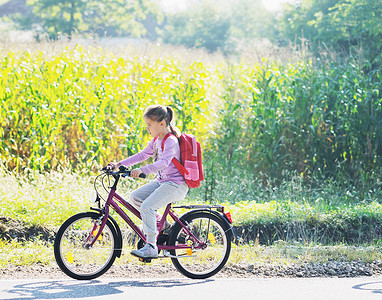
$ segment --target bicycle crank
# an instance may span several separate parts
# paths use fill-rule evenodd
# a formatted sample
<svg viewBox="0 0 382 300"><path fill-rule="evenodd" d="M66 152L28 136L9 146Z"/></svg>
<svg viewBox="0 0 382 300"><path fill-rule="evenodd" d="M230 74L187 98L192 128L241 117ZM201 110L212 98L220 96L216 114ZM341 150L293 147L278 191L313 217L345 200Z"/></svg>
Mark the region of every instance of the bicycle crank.
<svg viewBox="0 0 382 300"><path fill-rule="evenodd" d="M178 256L174 255L171 255L168 250L163 250L163 253L164 257L177 258L183 258L196 257L196 255L182 255Z"/></svg>

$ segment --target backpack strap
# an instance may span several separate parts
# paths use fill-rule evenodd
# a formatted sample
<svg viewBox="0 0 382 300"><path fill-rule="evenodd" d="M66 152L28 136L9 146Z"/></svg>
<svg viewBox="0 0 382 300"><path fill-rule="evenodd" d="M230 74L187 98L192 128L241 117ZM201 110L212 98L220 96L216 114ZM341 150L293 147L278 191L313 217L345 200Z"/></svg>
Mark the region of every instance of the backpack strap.
<svg viewBox="0 0 382 300"><path fill-rule="evenodd" d="M162 141L161 147L163 152L164 149L164 144L168 137L169 137L173 134L170 132L166 134Z"/></svg>
<svg viewBox="0 0 382 300"><path fill-rule="evenodd" d="M164 144L167 139L172 133L170 132L166 134L162 141L161 148L163 152L164 149ZM154 140L154 142L159 138L157 137L155 137Z"/></svg>
<svg viewBox="0 0 382 300"><path fill-rule="evenodd" d="M178 170L183 176L185 175L189 175L189 171L174 157L173 159L172 157L172 162Z"/></svg>
<svg viewBox="0 0 382 300"><path fill-rule="evenodd" d="M189 175L189 173L185 167L174 157L173 159L172 157L172 162L178 170L182 175ZM164 150L164 144L168 137L171 137L169 136L174 135L170 132L168 133L167 133L163 139L161 146L163 152ZM155 136L154 141L158 138L156 137Z"/></svg>

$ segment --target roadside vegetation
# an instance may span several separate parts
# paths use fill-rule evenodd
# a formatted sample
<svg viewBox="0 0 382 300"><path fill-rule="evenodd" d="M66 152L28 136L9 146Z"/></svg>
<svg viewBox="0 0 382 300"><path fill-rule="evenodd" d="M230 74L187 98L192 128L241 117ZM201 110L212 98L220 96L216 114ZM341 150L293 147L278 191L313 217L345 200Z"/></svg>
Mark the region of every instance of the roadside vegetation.
<svg viewBox="0 0 382 300"><path fill-rule="evenodd" d="M329 200L333 199L334 206L321 203L323 195L302 187L300 178L297 182L286 184L271 192L259 187L259 198L251 201L239 201L234 204L222 202L233 216L235 232L238 237L235 242L229 264L237 266L272 264L286 266L293 264L322 264L332 260L343 262L348 262L356 260L368 263L382 260L381 223L382 208L376 199L358 203L340 205L339 196L334 187L325 191ZM0 187L0 200L2 204L0 210L0 255L1 267L38 264L48 265L54 264L53 243L54 233L64 220L75 213L88 210L92 205L94 175L73 172L66 169L42 173L38 171L21 174L7 171L2 168ZM117 263L135 263L134 259L128 255L129 250L136 245L123 221L116 217L125 233L125 255ZM130 191L143 182L127 180L122 182L119 192L127 198ZM192 193L183 201L187 203L205 203L192 197ZM162 259L159 263L171 262Z"/></svg>
<svg viewBox="0 0 382 300"><path fill-rule="evenodd" d="M382 236L382 84L380 45L381 29L379 14L382 8L378 1L341 1L323 1L303 1L305 5L289 6L277 21L280 32L271 34L268 30L273 22L262 22L269 44L258 40L265 36L255 36L256 27L246 33L228 24L241 24L220 18L216 23L225 37L221 44L200 43L215 27L190 22L188 32L181 24L188 12L167 17L162 40L180 47L144 42L140 46L123 48L102 46L97 39L75 41L72 27L57 41L22 44L2 43L0 50L0 216L0 244L1 266L52 262L51 234L70 216L78 212L88 210L93 193L92 181L101 167L112 161L118 161L142 149L150 138L145 129L142 113L147 105L158 103L173 106L176 116L175 125L183 131L197 136L203 147L205 181L200 188L190 191L185 203L223 204L232 212L236 235L234 260L260 260L315 261L360 259L368 262L380 259ZM142 181L125 180L119 192L127 197L130 191L140 185ZM241 20L250 1L243 0L235 20ZM223 16L222 11L199 5L207 15ZM302 37L290 45L290 41L301 34L298 30L311 33L310 41ZM32 1L36 5L33 14L45 13L40 1ZM59 29L43 33L56 36ZM208 28L203 34L194 28ZM233 36L241 36L240 42L233 40ZM269 21L268 14L260 13ZM43 25L44 20L34 19Z"/></svg>

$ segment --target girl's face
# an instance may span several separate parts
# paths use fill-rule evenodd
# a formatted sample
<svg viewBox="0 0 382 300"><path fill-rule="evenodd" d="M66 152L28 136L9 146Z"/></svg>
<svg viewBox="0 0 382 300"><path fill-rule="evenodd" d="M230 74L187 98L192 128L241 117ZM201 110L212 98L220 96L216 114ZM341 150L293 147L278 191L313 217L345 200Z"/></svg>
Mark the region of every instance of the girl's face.
<svg viewBox="0 0 382 300"><path fill-rule="evenodd" d="M155 121L149 118L145 118L144 120L146 124L146 128L150 135L153 137L163 138L166 133L167 133L167 129L166 122L163 120L160 122Z"/></svg>

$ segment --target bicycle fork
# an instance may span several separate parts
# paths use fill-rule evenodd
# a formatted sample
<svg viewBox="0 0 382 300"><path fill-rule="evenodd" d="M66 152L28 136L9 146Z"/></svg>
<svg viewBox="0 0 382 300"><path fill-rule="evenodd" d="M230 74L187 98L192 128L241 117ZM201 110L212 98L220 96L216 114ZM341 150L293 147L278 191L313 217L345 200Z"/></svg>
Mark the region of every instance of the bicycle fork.
<svg viewBox="0 0 382 300"><path fill-rule="evenodd" d="M103 230L105 226L109 216L109 207L105 205L104 211L100 212L101 213L100 217L96 220L95 221L92 229L89 235L82 246L86 249L88 249L92 248L96 241L100 239ZM98 232L97 231L97 227L99 227Z"/></svg>

